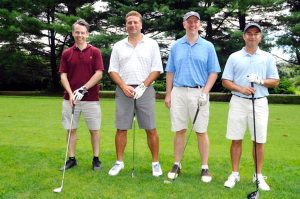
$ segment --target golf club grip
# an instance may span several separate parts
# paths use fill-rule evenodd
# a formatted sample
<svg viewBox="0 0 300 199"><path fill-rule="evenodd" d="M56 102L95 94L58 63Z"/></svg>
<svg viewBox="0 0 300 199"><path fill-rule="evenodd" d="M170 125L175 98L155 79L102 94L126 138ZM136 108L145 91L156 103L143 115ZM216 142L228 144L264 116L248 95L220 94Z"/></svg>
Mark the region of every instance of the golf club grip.
<svg viewBox="0 0 300 199"><path fill-rule="evenodd" d="M74 114L75 107L75 103L72 107L72 114Z"/></svg>
<svg viewBox="0 0 300 199"><path fill-rule="evenodd" d="M254 84L255 83L251 82L251 87L254 88ZM254 93L252 93L252 99L254 99Z"/></svg>

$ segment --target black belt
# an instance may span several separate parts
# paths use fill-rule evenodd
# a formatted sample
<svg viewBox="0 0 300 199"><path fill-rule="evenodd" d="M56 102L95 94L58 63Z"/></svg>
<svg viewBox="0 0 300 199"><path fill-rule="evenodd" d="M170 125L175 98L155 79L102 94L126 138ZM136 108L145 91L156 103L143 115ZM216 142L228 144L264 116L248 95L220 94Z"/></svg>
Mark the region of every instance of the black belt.
<svg viewBox="0 0 300 199"><path fill-rule="evenodd" d="M203 88L203 86L199 86L201 85L197 86L182 86L180 87L191 88Z"/></svg>
<svg viewBox="0 0 300 199"><path fill-rule="evenodd" d="M237 97L239 97L245 99L252 100L252 98L243 97L235 94L231 94ZM254 98L255 100L265 98L265 95L264 97L260 97Z"/></svg>

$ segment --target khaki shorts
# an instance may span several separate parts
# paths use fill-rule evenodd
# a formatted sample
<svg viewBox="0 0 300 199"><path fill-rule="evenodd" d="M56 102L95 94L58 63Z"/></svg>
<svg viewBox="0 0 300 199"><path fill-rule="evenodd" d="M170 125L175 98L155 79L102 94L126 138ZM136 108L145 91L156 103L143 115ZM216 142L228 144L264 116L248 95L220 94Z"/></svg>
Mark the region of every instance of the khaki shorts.
<svg viewBox="0 0 300 199"><path fill-rule="evenodd" d="M101 126L101 109L99 103L99 101L80 101L78 102L77 102L75 107L73 121L72 125L72 129L77 129L79 120L81 113L82 113L86 123L89 130L99 130ZM71 117L72 113L72 109L68 100L63 100L62 107L62 124L64 128L68 130L70 127Z"/></svg>
<svg viewBox="0 0 300 199"><path fill-rule="evenodd" d="M253 109L252 100L241 98L233 95L230 100L228 117L227 130L226 138L232 140L243 140L246 131L248 126L251 136L251 138L254 142L254 136L253 113ZM267 136L268 114L269 116L268 101L266 97L265 98L257 99L255 101L255 113L256 135L256 139L257 143L266 143Z"/></svg>
<svg viewBox="0 0 300 199"><path fill-rule="evenodd" d="M193 121L196 113L198 101L202 89L198 88L177 87L173 87L171 94L171 106L170 110L171 116L171 121L172 131L176 132L188 128L188 124L189 120ZM206 133L208 125L209 117L209 98L206 105L200 107L199 113L194 125L194 130L198 133Z"/></svg>
<svg viewBox="0 0 300 199"><path fill-rule="evenodd" d="M156 128L155 115L155 91L153 86L149 86L144 93L140 98L136 100L134 105L134 99L126 96L121 89L117 85L116 92L116 113L115 126L117 129L124 130L131 129L133 121L134 113L135 112L139 127L139 128L143 129L147 129L147 130Z"/></svg>

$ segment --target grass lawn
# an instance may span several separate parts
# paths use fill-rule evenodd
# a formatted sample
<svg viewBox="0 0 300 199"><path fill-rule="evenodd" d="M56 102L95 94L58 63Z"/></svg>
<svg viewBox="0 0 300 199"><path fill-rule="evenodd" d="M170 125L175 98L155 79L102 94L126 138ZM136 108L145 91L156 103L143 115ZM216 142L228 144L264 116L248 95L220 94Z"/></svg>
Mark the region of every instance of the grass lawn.
<svg viewBox="0 0 300 199"><path fill-rule="evenodd" d="M1 167L0 178L0 198L88 198L223 198L246 198L246 194L255 190L255 185L251 181L254 170L253 162L251 156L251 143L248 133L244 142L240 170L241 180L234 189L225 189L223 185L231 171L229 151L230 143L225 137L228 103L212 102L209 128L210 146L210 153L209 164L213 179L211 183L205 184L200 181L200 158L197 147L195 134L193 134L186 149L182 163L182 173L174 184L163 184L164 179L173 162L173 134L170 130L170 123L169 112L165 107L163 101L157 101L156 106L157 112L157 127L160 138L160 160L164 173L163 177L156 178L151 175L151 157L146 142L145 132L137 129L136 134L135 178L131 178L132 154L132 131L128 131L128 141L125 153L125 168L118 176L112 177L108 175L108 171L115 162L114 130L114 99L101 99L102 117L103 115L101 133L100 158L103 163L103 170L96 172L91 169L92 154L89 134L83 119L78 130L78 139L76 153L78 166L66 172L65 185L61 193L53 193L52 190L60 186L62 174L58 169L63 165L66 144L65 133L61 125L61 105L62 99L57 97L26 97L0 96L0 163ZM300 197L300 138L299 133L300 105L288 105L270 104L270 111L268 141L265 148L265 161L263 173L268 176L267 181L271 188L270 192L260 192L260 198L284 198L288 199Z"/></svg>

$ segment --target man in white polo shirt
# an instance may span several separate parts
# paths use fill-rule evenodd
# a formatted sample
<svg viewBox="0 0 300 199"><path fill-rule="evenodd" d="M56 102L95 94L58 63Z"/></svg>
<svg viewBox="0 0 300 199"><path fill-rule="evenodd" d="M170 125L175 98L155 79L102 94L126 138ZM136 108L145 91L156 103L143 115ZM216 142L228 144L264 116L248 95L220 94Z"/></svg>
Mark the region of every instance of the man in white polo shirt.
<svg viewBox="0 0 300 199"><path fill-rule="evenodd" d="M153 176L158 176L162 175L162 170L158 160L159 144L159 138L156 130L155 115L155 91L152 85L153 81L155 81L163 71L162 63L158 44L154 40L147 37L141 33L142 25L142 18L141 14L135 11L131 11L126 16L125 20L128 37L116 43L113 48L110 61L109 72L111 79L117 84L116 93L116 121L115 119L116 133L115 139L117 160L114 165L109 171L109 175L113 176L117 175L124 167L123 156L127 140L127 129L132 129L132 122L135 114L137 118L138 124L141 129L145 129L147 136L148 143L152 156L152 172Z"/></svg>
<svg viewBox="0 0 300 199"><path fill-rule="evenodd" d="M245 47L239 51L231 54L227 61L222 77L222 83L224 87L232 91L232 96L228 116L227 132L226 137L232 141L230 153L231 152L232 172L224 184L225 187L229 188L233 188L240 179L239 172L239 163L242 152L242 143L247 126L248 126L251 133L251 138L253 142L253 149L256 144L257 164L257 176L259 189L266 191L270 190L269 186L265 181L262 175L262 169L264 154L264 143L266 143L267 133L268 113L268 101L266 97L268 94L268 88L276 87L279 83L279 77L275 62L275 60L270 53L261 50L258 46L262 38L262 29L257 23L250 23L244 28L243 38L245 42ZM255 104L256 143L255 142L254 133L253 113L252 94L254 94ZM253 152L253 157L255 161L255 149ZM256 177L254 174L253 180L255 183ZM250 86L253 82L254 87Z"/></svg>

